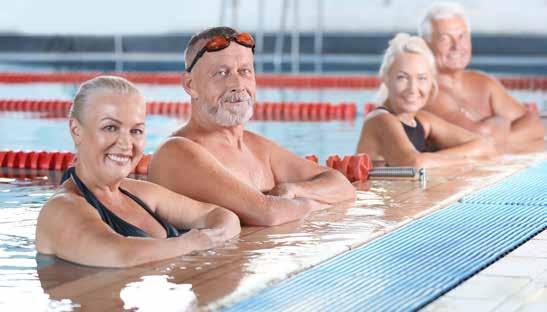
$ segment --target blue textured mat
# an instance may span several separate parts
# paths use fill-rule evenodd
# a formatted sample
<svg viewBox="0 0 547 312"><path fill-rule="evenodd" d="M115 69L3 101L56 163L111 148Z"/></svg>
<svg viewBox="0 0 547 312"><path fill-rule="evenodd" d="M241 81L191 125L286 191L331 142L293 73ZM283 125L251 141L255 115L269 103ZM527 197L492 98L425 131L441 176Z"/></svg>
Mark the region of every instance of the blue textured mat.
<svg viewBox="0 0 547 312"><path fill-rule="evenodd" d="M459 201L463 203L492 204L540 205L547 206L547 161L533 166L509 178L509 179L482 191L476 193L465 197Z"/></svg>
<svg viewBox="0 0 547 312"><path fill-rule="evenodd" d="M520 245L547 228L547 208L543 205L507 205L504 200L494 205L458 203L423 218L361 247L341 255L265 290L228 308L227 311L408 311L420 309ZM527 175L536 177L538 168L531 168L508 179L507 183L514 184L514 179L525 179ZM529 198L538 193L538 185L521 190L523 198ZM545 162L540 168L547 168Z"/></svg>

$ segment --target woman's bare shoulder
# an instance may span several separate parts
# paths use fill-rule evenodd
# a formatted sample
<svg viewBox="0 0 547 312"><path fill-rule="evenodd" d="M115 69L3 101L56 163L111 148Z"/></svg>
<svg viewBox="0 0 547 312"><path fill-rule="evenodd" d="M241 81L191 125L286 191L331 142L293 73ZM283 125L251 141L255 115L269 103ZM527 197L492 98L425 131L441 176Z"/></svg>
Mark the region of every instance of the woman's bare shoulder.
<svg viewBox="0 0 547 312"><path fill-rule="evenodd" d="M395 125L399 124L399 120L392 114L385 110L377 109L368 114L365 119L363 127L372 130L370 131L378 130L382 130L385 126Z"/></svg>
<svg viewBox="0 0 547 312"><path fill-rule="evenodd" d="M41 215L47 215L51 214L60 215L72 214L76 213L81 210L80 207L85 208L86 205L89 205L85 199L79 194L75 192L69 187L61 186L48 200L44 205L41 210Z"/></svg>

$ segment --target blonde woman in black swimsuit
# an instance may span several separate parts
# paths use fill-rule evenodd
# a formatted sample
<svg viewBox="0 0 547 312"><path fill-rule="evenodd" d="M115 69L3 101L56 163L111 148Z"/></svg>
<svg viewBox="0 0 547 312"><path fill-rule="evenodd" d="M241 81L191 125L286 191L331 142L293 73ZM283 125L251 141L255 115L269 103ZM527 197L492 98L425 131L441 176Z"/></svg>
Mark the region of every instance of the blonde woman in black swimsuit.
<svg viewBox="0 0 547 312"><path fill-rule="evenodd" d="M65 174L65 180L56 193L46 202L39 215L36 232L36 246L39 253L56 256L69 261L92 266L125 267L177 256L197 250L209 249L237 235L240 230L239 220L235 214L226 209L195 201L152 183L126 178L142 157L144 145L146 104L140 93L133 84L122 78L102 76L83 83L76 94L70 114L70 131L75 144L77 161Z"/></svg>
<svg viewBox="0 0 547 312"><path fill-rule="evenodd" d="M357 149L358 152L369 154L373 160L383 161L390 166L433 167L470 162L477 158L492 156L495 152L493 144L477 135L422 110L430 98L435 96L437 89L435 79L435 59L423 39L405 34L398 34L390 41L380 69L380 75L383 82L379 92L379 102L380 106L367 117L364 123Z"/></svg>

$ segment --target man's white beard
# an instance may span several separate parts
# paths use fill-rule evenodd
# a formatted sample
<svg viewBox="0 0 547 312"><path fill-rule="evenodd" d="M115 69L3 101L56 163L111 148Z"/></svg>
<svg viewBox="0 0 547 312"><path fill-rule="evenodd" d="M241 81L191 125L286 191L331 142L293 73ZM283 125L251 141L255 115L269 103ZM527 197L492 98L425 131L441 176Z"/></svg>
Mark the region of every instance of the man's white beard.
<svg viewBox="0 0 547 312"><path fill-rule="evenodd" d="M199 107L203 107L206 113L216 124L227 127L239 125L243 124L250 120L253 114L253 101L250 96L246 96L242 101L247 103L247 105L238 106L232 109L227 109L224 104L227 100L226 97L222 97L219 101L219 103L215 106L204 104Z"/></svg>

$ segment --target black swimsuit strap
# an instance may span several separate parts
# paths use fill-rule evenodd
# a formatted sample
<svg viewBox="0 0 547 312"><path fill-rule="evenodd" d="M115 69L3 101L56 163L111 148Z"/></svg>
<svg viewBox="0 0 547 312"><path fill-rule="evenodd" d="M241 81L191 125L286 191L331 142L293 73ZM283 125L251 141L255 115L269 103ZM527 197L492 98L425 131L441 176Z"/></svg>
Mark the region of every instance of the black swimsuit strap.
<svg viewBox="0 0 547 312"><path fill-rule="evenodd" d="M137 227L127 222L119 217L102 204L80 179L77 175L74 167L70 167L63 175L62 182L71 177L76 186L80 191L88 203L96 209L100 215L102 220L118 233L125 236L149 237L148 233ZM125 195L132 199L149 213L157 221L166 229L167 237L175 237L179 235L179 231L170 224L166 222L157 215L140 199L126 190L120 187L119 190Z"/></svg>
<svg viewBox="0 0 547 312"><path fill-rule="evenodd" d="M400 121L407 136L410 141L418 152L422 152L426 151L425 136L425 131L421 123L418 118L414 118L416 125L415 127L410 126ZM375 109L381 109L386 111L394 115L396 114L384 106L380 106Z"/></svg>
<svg viewBox="0 0 547 312"><path fill-rule="evenodd" d="M395 113L391 111L391 110L384 106L379 106L374 109L379 109L384 110L394 115L395 115Z"/></svg>

